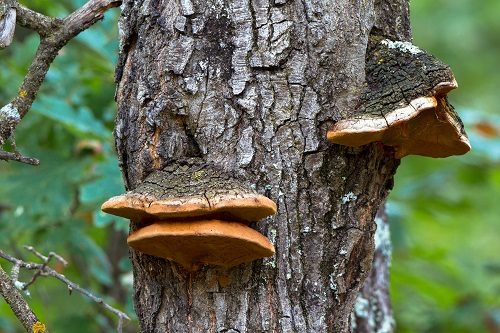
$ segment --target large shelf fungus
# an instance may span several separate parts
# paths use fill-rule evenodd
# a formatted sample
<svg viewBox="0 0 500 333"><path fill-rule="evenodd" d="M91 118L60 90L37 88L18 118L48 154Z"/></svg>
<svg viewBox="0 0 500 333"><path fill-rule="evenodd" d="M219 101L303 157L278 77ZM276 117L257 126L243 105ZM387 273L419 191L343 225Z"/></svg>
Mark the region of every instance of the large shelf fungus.
<svg viewBox="0 0 500 333"><path fill-rule="evenodd" d="M267 238L257 231L239 223L210 219L212 220L201 220L192 221L160 221L139 229L128 236L128 244L135 249L145 253L177 262L186 269L192 271L197 270L201 264L208 264L226 267L232 267L242 263L249 262L265 257L271 257L275 251L273 246Z"/></svg>
<svg viewBox="0 0 500 333"><path fill-rule="evenodd" d="M457 87L457 83L450 68L435 58L409 43L391 41L378 36L370 36L366 59L366 87L356 111L353 115L337 122L326 134L329 141L339 144L355 147L378 141L395 149L395 158L401 158L408 155L420 155L434 157L444 157L463 154L470 150L470 144L460 119L446 98L446 94Z"/></svg>
<svg viewBox="0 0 500 333"><path fill-rule="evenodd" d="M248 226L252 222L260 220L276 213L276 204L268 198L255 192L243 182L217 169L204 165L187 162L167 166L162 170L152 172L137 188L122 195L109 199L101 207L104 212L128 218L135 222L138 229L131 233L128 240L130 246L142 252L175 261L188 270L194 270L204 264L210 264L228 267L274 255L274 247L265 236Z"/></svg>

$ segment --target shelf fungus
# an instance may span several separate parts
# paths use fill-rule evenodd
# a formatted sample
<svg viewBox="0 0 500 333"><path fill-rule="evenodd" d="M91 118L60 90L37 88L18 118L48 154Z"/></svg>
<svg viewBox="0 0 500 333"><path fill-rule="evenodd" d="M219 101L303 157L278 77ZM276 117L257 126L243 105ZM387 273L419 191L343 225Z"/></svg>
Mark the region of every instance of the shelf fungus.
<svg viewBox="0 0 500 333"><path fill-rule="evenodd" d="M161 170L152 172L137 188L122 195L109 199L101 207L104 212L128 218L135 222L138 228L129 235L128 242L131 247L142 252L177 262L188 270L195 270L204 264L218 265L228 267L274 255L274 247L266 237L247 225L276 213L276 204L268 198L257 193L240 181L219 170L203 165L186 163L184 164L173 164Z"/></svg>
<svg viewBox="0 0 500 333"><path fill-rule="evenodd" d="M432 56L407 42L395 42L376 36L370 36L366 59L366 86L357 109L352 116L338 121L327 133L328 140L334 143L354 147L368 144L372 142L380 142L395 149L395 157L399 159L408 155L419 155L433 157L445 157L464 154L470 150L470 144L461 121L451 105L447 101L446 94L457 87L457 83L450 68Z"/></svg>
<svg viewBox="0 0 500 333"><path fill-rule="evenodd" d="M168 259L176 262L188 270L196 270L202 263L227 267L232 267L242 263L249 262L265 257L271 257L274 253L274 247L267 238L257 231L239 223L213 219L205 220L201 219L193 221L160 221L149 225L131 233L127 240L129 245L135 249L147 254Z"/></svg>

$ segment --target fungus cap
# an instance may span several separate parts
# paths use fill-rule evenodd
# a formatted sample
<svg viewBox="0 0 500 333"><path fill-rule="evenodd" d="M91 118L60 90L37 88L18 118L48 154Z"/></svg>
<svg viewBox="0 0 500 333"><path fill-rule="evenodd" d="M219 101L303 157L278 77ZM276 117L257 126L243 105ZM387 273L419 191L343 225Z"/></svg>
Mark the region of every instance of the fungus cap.
<svg viewBox="0 0 500 333"><path fill-rule="evenodd" d="M408 106L390 112L383 117L349 119L337 122L327 134L327 138L332 142L348 146L356 147L378 141L395 148L395 158L401 158L408 155L419 155L433 157L447 157L453 155L462 155L469 151L471 147L468 139L464 132L462 124L445 98L421 97L410 102Z"/></svg>
<svg viewBox="0 0 500 333"><path fill-rule="evenodd" d="M434 157L444 157L464 154L471 148L462 123L453 108L446 100L446 94L459 86L450 68L431 55L406 42L393 42L378 36L370 35L366 57L366 88L360 99L360 103L353 114L335 123L327 133L327 137L331 142L348 146L356 147L374 142L380 142L395 148L395 158L401 158L410 154Z"/></svg>
<svg viewBox="0 0 500 333"><path fill-rule="evenodd" d="M129 246L143 253L167 259L176 262L188 270L192 271L198 269L201 265L208 264L227 267L231 267L258 259L272 256L275 252L274 247L267 238L255 230L239 223L216 220L200 220L196 221L162 221L156 222L132 232L127 239Z"/></svg>
<svg viewBox="0 0 500 333"><path fill-rule="evenodd" d="M128 192L125 194L111 198L100 207L104 212L123 217L136 221L141 221L157 219L188 218L206 216L212 216L242 221L247 223L260 220L276 213L276 204L271 200L263 195L255 194L240 196L225 194L214 196L209 199L205 196L197 195L186 197L176 197L165 199L157 199Z"/></svg>
<svg viewBox="0 0 500 333"><path fill-rule="evenodd" d="M171 166L161 171L153 171L137 188L122 195L111 198L103 204L101 208L104 212L128 218L134 221L142 221L178 218L189 218L205 216L240 221L246 223L259 220L276 213L276 204L268 198L257 193L240 181L218 170L212 168L188 165L189 166Z"/></svg>

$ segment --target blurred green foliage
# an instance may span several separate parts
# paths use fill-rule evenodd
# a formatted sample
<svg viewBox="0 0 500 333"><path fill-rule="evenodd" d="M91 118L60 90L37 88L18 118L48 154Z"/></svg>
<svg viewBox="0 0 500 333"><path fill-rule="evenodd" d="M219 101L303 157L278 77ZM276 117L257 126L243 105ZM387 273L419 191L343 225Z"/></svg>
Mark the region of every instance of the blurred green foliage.
<svg viewBox="0 0 500 333"><path fill-rule="evenodd" d="M420 157L406 157L396 175L395 188L390 197L389 210L394 250L391 287L398 332L411 333L500 333L500 117L498 113L500 98L498 93L500 60L500 2L495 0L482 1L462 0L411 0L411 8L414 43L437 56L452 67L460 87L448 95L465 123L473 148L471 152L464 156L437 160Z"/></svg>
<svg viewBox="0 0 500 333"><path fill-rule="evenodd" d="M0 248L4 251L27 260L38 261L21 246L34 245L42 254L53 250L66 258L70 264L67 268L55 266L73 281L103 297L107 302L133 316L130 264L125 240L128 221L102 214L99 208L101 203L111 196L123 192L123 185L115 153L112 133L115 109L114 96L114 71L118 50L117 20L119 9L108 11L105 19L80 35L63 48L50 70L33 106L16 131L16 144L23 154L39 158L42 162L39 167L0 162ZM50 329L60 332L115 332L117 317L74 291L70 296L65 285L53 279L41 278L30 289L29 303ZM31 61L39 41L38 36L27 30L18 27L12 47L0 51L0 105L6 105L15 95ZM48 15L62 17L84 4L85 0L43 1L21 1L26 5ZM7 333L24 331L4 301L0 301L0 332ZM137 332L136 323L128 323L126 329L131 332ZM0 260L1 266L9 272L11 266L5 260ZM25 271L19 278L28 282L30 275Z"/></svg>
<svg viewBox="0 0 500 333"><path fill-rule="evenodd" d="M392 268L392 291L399 332L416 333L456 332L487 333L500 331L500 141L499 137L500 119L496 114L499 103L497 88L500 84L500 76L494 74L500 67L500 2L492 0L478 2L471 0L412 1L412 15L415 43L451 65L461 87L449 96L466 123L474 150L466 156L437 160L415 157L405 157L398 172L395 189L390 198L389 209L394 245L394 260ZM70 260L70 266L63 272L76 282L104 296L109 303L132 314L130 271L125 245L126 221L102 214L98 208L105 199L122 191L123 187L113 147L112 131L115 106L113 74L117 53L117 9L106 14L106 19L82 34L65 47L51 68L32 110L19 126L16 136L18 146L23 153L40 158L43 162L39 168L11 163L0 163L0 249L30 260L37 260L21 248L23 244L35 245L40 252L56 251ZM49 327L68 332L109 332L114 330L115 318L84 297L74 293L70 296L58 281L42 279L32 287L29 302ZM0 105L5 105L15 94L35 51L39 39L29 31L17 28L14 45L0 52ZM25 0L24 4L49 15L61 17L83 4L84 0ZM0 333L23 332L6 304L0 301ZM497 134L486 133L477 124L497 127ZM127 330L137 332L136 323L130 323ZM10 268L4 261L0 261L3 268ZM26 273L20 278L28 279Z"/></svg>

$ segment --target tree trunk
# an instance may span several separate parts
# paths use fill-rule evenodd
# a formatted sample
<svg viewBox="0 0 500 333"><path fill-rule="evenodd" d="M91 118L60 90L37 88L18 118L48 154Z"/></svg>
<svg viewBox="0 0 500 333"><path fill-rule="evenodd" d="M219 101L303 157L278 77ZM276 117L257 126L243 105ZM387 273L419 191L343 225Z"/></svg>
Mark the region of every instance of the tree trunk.
<svg viewBox="0 0 500 333"><path fill-rule="evenodd" d="M115 132L117 149L127 189L134 189L151 171L186 158L197 158L247 180L256 190L274 200L278 206L278 214L252 226L271 239L277 249L274 257L229 269L206 267L194 273L186 273L174 263L130 250L134 271L135 305L142 332L350 332L351 313L358 293L371 269L374 250L375 214L392 186L392 177L399 162L377 144L354 149L331 144L326 141L326 131L334 122L355 109L363 88L365 56L369 32L375 27L379 33L395 39L410 39L407 0L368 1L290 0L178 0L125 0L120 24L121 46L117 75L118 112Z"/></svg>
<svg viewBox="0 0 500 333"><path fill-rule="evenodd" d="M389 226L387 222L387 216L385 212L385 206L381 206L375 220L377 227L375 234L375 249L371 272L367 278L359 294L354 307L352 326L354 333L390 333L394 332L395 324L389 294L389 269L391 260L392 248L390 238Z"/></svg>

